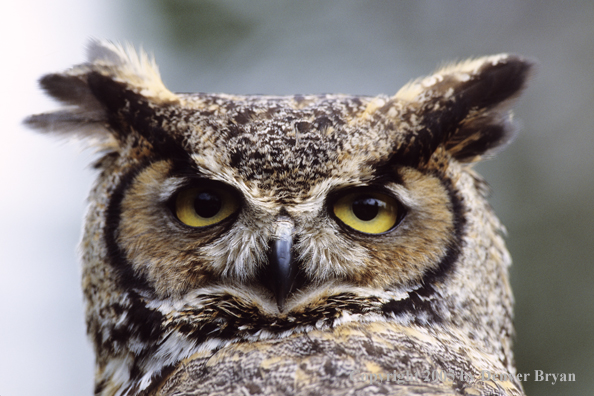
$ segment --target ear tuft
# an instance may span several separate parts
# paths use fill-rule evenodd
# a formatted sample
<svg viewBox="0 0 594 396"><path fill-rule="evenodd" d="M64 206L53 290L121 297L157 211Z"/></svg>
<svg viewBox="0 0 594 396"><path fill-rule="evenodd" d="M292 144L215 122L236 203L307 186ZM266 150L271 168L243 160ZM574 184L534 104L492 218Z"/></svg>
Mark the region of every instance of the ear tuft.
<svg viewBox="0 0 594 396"><path fill-rule="evenodd" d="M442 144L453 157L462 162L472 162L477 161L501 147L513 137L514 129L509 108L514 99L521 93L534 67L534 62L516 55L501 54L466 61L441 68L433 75L410 83L404 87L395 95L394 99L405 103L409 113L421 116L416 134L421 140L419 144L428 149L423 152L429 155ZM419 162L424 163L429 158L421 158Z"/></svg>
<svg viewBox="0 0 594 396"><path fill-rule="evenodd" d="M106 41L92 40L88 47L87 54L89 61L94 67L95 71L100 72L102 75L111 77L113 80L127 84L130 89L139 94L154 101L161 102L175 102L180 99L165 87L161 79L154 57L149 55L141 48L138 52L129 44L122 45Z"/></svg>
<svg viewBox="0 0 594 396"><path fill-rule="evenodd" d="M154 59L141 50L137 53L130 45L120 45L106 41L91 40L88 49L88 62L74 67L62 73L49 74L41 78L40 85L48 94L66 106L54 112L30 116L23 122L33 128L65 135L75 134L80 137L97 137L104 141L111 140L108 134L121 133L114 130L110 122L114 109L109 107L102 96L97 94L97 88L91 86L92 76L100 76L113 87L117 86L123 92L127 92L129 97L134 96L140 100L157 104L167 104L179 101L178 96L172 93L163 85Z"/></svg>

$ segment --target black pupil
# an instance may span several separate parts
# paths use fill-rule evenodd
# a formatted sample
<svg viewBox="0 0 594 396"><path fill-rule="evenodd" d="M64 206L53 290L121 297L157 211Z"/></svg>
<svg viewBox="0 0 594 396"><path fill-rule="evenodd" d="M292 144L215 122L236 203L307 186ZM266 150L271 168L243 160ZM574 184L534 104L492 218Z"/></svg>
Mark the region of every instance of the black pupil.
<svg viewBox="0 0 594 396"><path fill-rule="evenodd" d="M216 215L220 211L222 204L221 197L213 192L209 191L199 192L196 197L194 201L194 208L196 213L201 217L206 218L210 218Z"/></svg>
<svg viewBox="0 0 594 396"><path fill-rule="evenodd" d="M380 204L380 202L375 198L367 196L364 196L353 201L352 206L352 211L356 217L363 221L368 221L374 219L378 215Z"/></svg>

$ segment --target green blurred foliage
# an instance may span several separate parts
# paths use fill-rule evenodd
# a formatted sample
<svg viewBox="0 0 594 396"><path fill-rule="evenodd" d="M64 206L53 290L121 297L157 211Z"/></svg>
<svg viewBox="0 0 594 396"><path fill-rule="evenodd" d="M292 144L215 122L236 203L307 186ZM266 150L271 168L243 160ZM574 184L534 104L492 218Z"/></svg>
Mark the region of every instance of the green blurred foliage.
<svg viewBox="0 0 594 396"><path fill-rule="evenodd" d="M169 41L175 45L178 51L190 51L207 60L214 60L223 52L227 51L231 47L241 45L242 39L250 34L253 24L241 14L236 12L231 8L220 2L215 1L173 0L149 0L147 5L153 9L151 11L165 20L165 32L168 36Z"/></svg>

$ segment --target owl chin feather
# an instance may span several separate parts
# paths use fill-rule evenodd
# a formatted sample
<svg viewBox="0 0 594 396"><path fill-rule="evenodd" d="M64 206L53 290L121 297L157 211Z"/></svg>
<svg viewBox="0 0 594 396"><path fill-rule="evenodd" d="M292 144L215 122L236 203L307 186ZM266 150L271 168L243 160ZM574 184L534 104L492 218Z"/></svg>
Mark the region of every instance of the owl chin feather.
<svg viewBox="0 0 594 396"><path fill-rule="evenodd" d="M509 108L525 86L534 63L517 55L499 54L447 65L430 76L412 81L394 95L373 97L344 95L254 96L172 93L162 84L155 61L143 51L105 41L92 41L87 62L42 78L39 85L64 108L28 117L24 123L39 130L84 141L103 155L95 164L99 174L90 195L82 246L83 280L87 329L96 353L95 395L266 394L424 394L469 394L524 395L521 384L516 380L512 349L512 297L508 280L509 255L502 239L503 229L485 198L485 184L469 165L492 155L509 142L515 132ZM507 374L510 382L480 380L482 372ZM361 378L381 379L381 386L371 386ZM426 383L426 373L444 379Z"/></svg>

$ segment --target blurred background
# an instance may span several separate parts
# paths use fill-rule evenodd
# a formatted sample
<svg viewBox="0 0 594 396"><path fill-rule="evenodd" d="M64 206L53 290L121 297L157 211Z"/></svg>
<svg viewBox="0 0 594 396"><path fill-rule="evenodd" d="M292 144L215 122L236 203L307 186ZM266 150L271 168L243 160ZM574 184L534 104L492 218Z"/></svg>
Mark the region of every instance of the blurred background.
<svg viewBox="0 0 594 396"><path fill-rule="evenodd" d="M0 396L33 395L92 395L93 355L85 333L76 249L80 236L86 196L94 176L88 165L94 156L75 145L26 130L19 122L27 115L57 107L37 89L37 79L44 73L62 70L85 60L85 45L91 37L127 41L155 53L165 83L172 91L283 94L308 93L392 94L411 79L429 73L445 61L501 52L516 52L539 60L538 73L514 109L522 129L514 144L496 158L477 167L493 188L492 204L508 230L508 243L514 262L511 272L516 299L516 356L518 371L532 374L524 386L528 395L594 395L594 1L514 0L337 1L124 0L25 0L2 3L0 11L2 93L0 115L4 125L0 133ZM575 373L575 383L534 382L534 369L550 373Z"/></svg>

